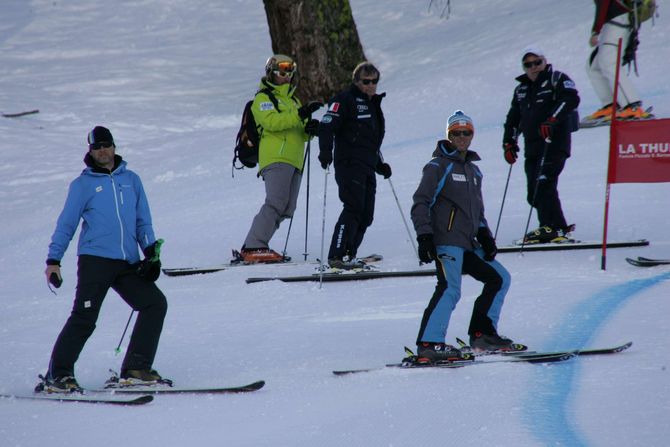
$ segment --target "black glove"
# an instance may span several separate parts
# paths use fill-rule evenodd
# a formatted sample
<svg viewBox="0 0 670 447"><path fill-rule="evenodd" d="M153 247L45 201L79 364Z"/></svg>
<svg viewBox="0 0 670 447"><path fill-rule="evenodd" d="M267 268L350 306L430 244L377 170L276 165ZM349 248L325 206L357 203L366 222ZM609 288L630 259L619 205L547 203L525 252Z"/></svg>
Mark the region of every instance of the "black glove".
<svg viewBox="0 0 670 447"><path fill-rule="evenodd" d="M504 143L503 142L504 158L510 165L515 163L518 157L518 152L520 151L519 147L516 142L513 141Z"/></svg>
<svg viewBox="0 0 670 447"><path fill-rule="evenodd" d="M314 119L310 119L305 125L304 129L306 134L310 136L314 136L318 135L319 125L320 124L319 120Z"/></svg>
<svg viewBox="0 0 670 447"><path fill-rule="evenodd" d="M145 259L140 262L137 271L138 276L150 281L155 281L159 278L161 271L160 250L163 240L159 239L153 244L145 248L143 251L145 255Z"/></svg>
<svg viewBox="0 0 670 447"><path fill-rule="evenodd" d="M333 156L331 151L325 151L321 150L318 156L319 163L320 161L321 166L324 170L328 168L328 167L333 161Z"/></svg>
<svg viewBox="0 0 670 447"><path fill-rule="evenodd" d="M313 113L323 106L323 103L316 101L312 101L307 104L302 106L298 109L298 113L301 119L304 120L310 118Z"/></svg>
<svg viewBox="0 0 670 447"><path fill-rule="evenodd" d="M418 245L419 243L418 252L419 258L422 263L432 263L437 257L436 248L433 242L433 234L422 234L417 237Z"/></svg>
<svg viewBox="0 0 670 447"><path fill-rule="evenodd" d="M544 140L549 142L554 132L555 127L558 125L558 120L552 116L547 119L546 121L541 124L540 129L540 134Z"/></svg>
<svg viewBox="0 0 670 447"><path fill-rule="evenodd" d="M497 253L497 247L493 235L488 227L480 227L477 234L476 239L480 243L482 248L484 252L484 260L489 262L493 261Z"/></svg>
<svg viewBox="0 0 670 447"><path fill-rule="evenodd" d="M392 174L392 172L391 168L389 164L380 162L376 167L376 173L383 176L385 180L386 179L390 178Z"/></svg>

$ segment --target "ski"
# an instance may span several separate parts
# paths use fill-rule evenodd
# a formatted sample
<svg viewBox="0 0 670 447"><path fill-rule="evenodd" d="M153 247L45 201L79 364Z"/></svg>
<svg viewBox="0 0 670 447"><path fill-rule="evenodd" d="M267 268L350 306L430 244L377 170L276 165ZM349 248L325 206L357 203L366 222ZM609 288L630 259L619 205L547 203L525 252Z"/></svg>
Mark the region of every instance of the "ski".
<svg viewBox="0 0 670 447"><path fill-rule="evenodd" d="M344 271L320 274L316 273L308 275L294 276L251 277L246 279L247 284L276 280L284 282L300 282L317 281L329 282L376 279L383 278L414 277L427 276L433 276L437 273L435 269L426 269L424 270L398 271L372 271L368 270L358 271Z"/></svg>
<svg viewBox="0 0 670 447"><path fill-rule="evenodd" d="M204 274L218 272L235 267L258 265L308 265L319 264L318 261L305 262L287 260L289 261L269 263L258 263L252 264L241 262L235 262L198 267L198 266L191 267L171 268L167 268L161 269L166 276L184 276L200 274ZM359 259L367 263L373 263L383 261L383 256L378 254L373 254Z"/></svg>
<svg viewBox="0 0 670 447"><path fill-rule="evenodd" d="M654 259L639 257L636 259L630 258L626 258L626 261L630 264L634 266L641 267L652 267L662 265L666 265L670 264L670 259Z"/></svg>
<svg viewBox="0 0 670 447"><path fill-rule="evenodd" d="M633 342L631 341L621 345L605 348L584 349L571 351L575 353L578 356L603 355L619 353L626 350L632 346ZM508 351L506 352L502 352L496 353L502 356L520 357L522 358L528 355L551 355L557 353L555 352L522 351Z"/></svg>
<svg viewBox="0 0 670 447"><path fill-rule="evenodd" d="M0 398L5 399L30 400L38 400L60 402L73 402L97 404L104 404L128 406L142 405L153 401L153 396L143 393L143 395L134 397L112 396L106 393L102 395L98 394L89 394L69 393L67 394L56 393L52 394L17 395L7 394L0 394Z"/></svg>
<svg viewBox="0 0 670 447"><path fill-rule="evenodd" d="M586 118L579 122L579 129L587 128L591 128L605 126L609 126L612 120L603 118L595 120L589 120ZM645 112L650 114L650 116L646 118L640 119L632 119L622 120L618 119L618 121L628 122L635 121L644 121L657 118L652 114L653 106L645 108Z"/></svg>
<svg viewBox="0 0 670 447"><path fill-rule="evenodd" d="M550 243L527 244L523 246L523 252L538 251L566 250L589 249L597 249L602 248L602 242L570 240L565 242ZM607 248L618 248L644 246L648 246L650 242L644 238L639 240L609 242L606 244ZM521 251L521 245L515 242L513 245L498 247L498 253L517 252Z"/></svg>
<svg viewBox="0 0 670 447"><path fill-rule="evenodd" d="M39 113L39 111L40 110L37 109L33 110L15 113L2 113L2 117L7 118L14 118L28 115L35 114Z"/></svg>
<svg viewBox="0 0 670 447"><path fill-rule="evenodd" d="M523 363L540 364L562 362L570 359L576 356L575 352L566 351L549 354L528 355L523 357L519 357L513 356L496 358L464 360L432 363L415 363L411 357L406 358L400 363L387 364L384 368L374 368L343 370L333 371L333 374L340 376L360 373L378 371L387 368L415 369L438 368L459 368L485 364L502 363Z"/></svg>
<svg viewBox="0 0 670 447"><path fill-rule="evenodd" d="M243 386L227 387L196 388L176 387L162 387L140 386L109 388L95 390L95 392L105 392L115 394L224 394L243 393L257 391L264 387L265 381L261 380Z"/></svg>

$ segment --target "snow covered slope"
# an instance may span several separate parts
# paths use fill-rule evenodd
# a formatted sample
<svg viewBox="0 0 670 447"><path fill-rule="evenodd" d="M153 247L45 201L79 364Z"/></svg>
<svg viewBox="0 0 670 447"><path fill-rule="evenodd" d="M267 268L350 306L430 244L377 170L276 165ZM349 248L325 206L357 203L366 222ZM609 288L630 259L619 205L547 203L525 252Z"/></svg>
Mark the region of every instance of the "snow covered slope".
<svg viewBox="0 0 670 447"><path fill-rule="evenodd" d="M254 394L213 396L161 396L142 408L112 408L0 399L0 444L4 446L70 445L391 446L440 445L479 446L589 445L594 446L663 445L667 443L670 388L667 323L670 269L639 269L624 263L625 256L669 257L670 184L633 184L612 186L609 240L650 239L649 248L609 250L608 271L601 272L599 251L498 255L514 277L500 324L500 332L535 349L595 347L633 341L630 351L606 358L583 358L553 366L505 364L441 371L385 371L353 377L333 377L331 370L383 365L401 359L403 346L413 344L423 310L435 288L433 278L395 279L325 285L270 283L245 285L245 277L311 272L308 266L258 266L195 277L158 279L170 305L155 368L181 385L236 385L264 378L268 385ZM0 10L0 112L9 113L39 108L39 114L16 119L0 119L0 308L0 393L29 393L46 368L51 347L69 313L76 280L76 240L63 260L64 285L55 297L47 289L43 275L47 245L70 182L83 168L86 132L99 123L112 129L120 153L143 179L150 200L157 236L164 238L163 263L168 266L224 262L239 247L263 198L263 185L251 170L229 175L233 144L243 105L253 93L271 49L262 1L154 0L113 2L96 0L3 0ZM542 46L555 67L570 74L580 90L582 116L600 106L584 72L594 6L579 0L497 0L454 2L448 21L427 10L430 2L351 0L353 11L367 56L381 67L388 129L383 151L394 172L392 179L405 214L435 140L443 136L446 118L459 107L474 118L476 131L473 149L481 153L488 221L496 223L508 169L500 150L503 121L520 68L520 50L530 43ZM608 129L600 128L574 133L573 152L559 185L567 219L577 224L576 238L597 241L602 232ZM114 352L130 310L112 291L76 368L81 385L97 388L122 361ZM663 15L654 28L644 25L638 59L641 76L634 80L644 100L661 118L670 116L668 21ZM384 253L384 269L415 269L417 262L387 181L379 180L375 220L360 251ZM498 236L500 245L521 237L528 213L523 168L515 164ZM312 154L307 252L311 261L320 255L324 174ZM447 341L466 335L471 307L481 285L466 278L461 302L453 316ZM294 258L302 258L305 229L305 183L287 249ZM328 180L326 238L330 235L340 207L332 175ZM288 225L282 226L271 244L282 250Z"/></svg>

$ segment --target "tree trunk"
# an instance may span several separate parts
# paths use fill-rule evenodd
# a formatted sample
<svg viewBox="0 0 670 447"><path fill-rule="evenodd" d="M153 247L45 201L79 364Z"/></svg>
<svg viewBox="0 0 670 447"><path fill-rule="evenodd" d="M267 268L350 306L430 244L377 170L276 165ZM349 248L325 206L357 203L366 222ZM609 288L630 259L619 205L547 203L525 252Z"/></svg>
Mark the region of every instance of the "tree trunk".
<svg viewBox="0 0 670 447"><path fill-rule="evenodd" d="M294 58L298 66L298 82L297 95L301 101L318 100L325 102L348 85L351 81L351 74L356 65L366 59L364 54L348 0L264 0L265 7L272 43L273 54L285 54Z"/></svg>

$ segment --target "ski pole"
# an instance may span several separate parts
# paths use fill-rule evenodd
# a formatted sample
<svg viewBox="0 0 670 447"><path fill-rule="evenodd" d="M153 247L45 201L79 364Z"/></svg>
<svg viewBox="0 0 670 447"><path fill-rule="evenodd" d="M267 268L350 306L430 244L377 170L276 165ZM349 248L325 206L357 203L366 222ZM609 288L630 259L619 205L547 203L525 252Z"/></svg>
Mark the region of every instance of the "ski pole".
<svg viewBox="0 0 670 447"><path fill-rule="evenodd" d="M307 142L307 147L305 155L305 159L307 163L307 183L306 200L305 223L305 230L304 251L303 253L304 261L307 261L307 257L308 255L307 250L308 236L309 208L310 186L310 173L311 161L309 156L310 152L311 142L311 137ZM303 164L303 170L304 168L304 162Z"/></svg>
<svg viewBox="0 0 670 447"><path fill-rule="evenodd" d="M324 250L325 232L326 214L327 192L328 176L330 172L330 167L328 166L325 172L324 181L324 188L323 203L322 218L321 241L321 249L319 263L319 289L323 288L322 287L324 268Z"/></svg>
<svg viewBox="0 0 670 447"><path fill-rule="evenodd" d="M119 341L118 345L115 350L115 354L117 354L118 355L121 351L120 347L124 338L132 318L134 312L131 308L131 312L123 332L120 340Z"/></svg>
<svg viewBox="0 0 670 447"><path fill-rule="evenodd" d="M292 215L290 219L289 225L286 236L284 248L282 254L283 257L286 258L287 252L287 247L292 226L294 216ZM308 149L306 150L305 155L303 159L303 170L308 156L309 150L309 146L308 144ZM309 187L308 190L309 192Z"/></svg>
<svg viewBox="0 0 670 447"><path fill-rule="evenodd" d="M503 210L507 192L512 170L513 165L511 163L510 165L506 182L505 186L499 214L496 226L494 237L496 240L499 227L501 220Z"/></svg>
<svg viewBox="0 0 670 447"><path fill-rule="evenodd" d="M413 238L409 227L404 214L401 207L399 200L390 178L387 178L390 186L398 208L400 213L410 241L413 247L414 253L421 264L420 259L418 255L418 250L415 243Z"/></svg>
<svg viewBox="0 0 670 447"><path fill-rule="evenodd" d="M519 252L520 255L522 255L525 244L525 237L528 231L530 219L531 219L533 207L534 207L539 187L540 180L546 157L550 140L546 138L545 142L543 154L540 162L539 167L536 178L535 187L533 193L532 200L531 200L529 213L525 229L522 239L522 243Z"/></svg>

